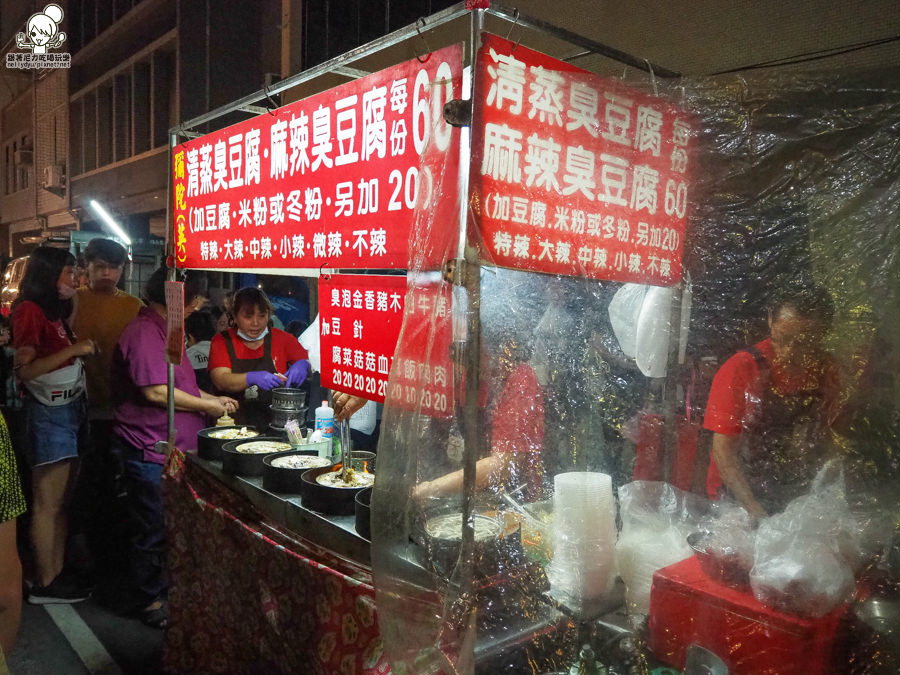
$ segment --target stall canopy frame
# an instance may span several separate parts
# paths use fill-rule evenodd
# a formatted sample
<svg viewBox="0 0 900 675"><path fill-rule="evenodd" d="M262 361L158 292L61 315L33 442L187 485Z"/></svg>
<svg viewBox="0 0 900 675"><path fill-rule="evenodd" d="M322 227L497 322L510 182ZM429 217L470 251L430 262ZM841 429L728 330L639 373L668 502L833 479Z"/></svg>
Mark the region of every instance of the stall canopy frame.
<svg viewBox="0 0 900 675"><path fill-rule="evenodd" d="M671 78L681 77L680 73L533 17L522 14L516 9L511 9L493 2L485 9L468 9L465 1L421 19L416 23L409 25L308 69L287 77L269 86L193 118L183 121L169 130L170 136L193 138L200 136L194 129L234 112L247 112L253 114L265 114L269 109L258 104L268 101L271 97L328 74L337 74L352 78L362 77L369 72L351 67L353 63L406 41L416 40L426 33L468 15L474 23L478 16L494 17L509 24L509 30L528 30L553 37L583 50L569 58L579 58L589 55L598 55L616 61L658 77ZM470 57L473 52L470 44Z"/></svg>
<svg viewBox="0 0 900 675"><path fill-rule="evenodd" d="M469 18L468 30L458 37L464 41L468 36L469 43L464 50L468 67L474 64L480 34L485 31L485 18L492 17L508 25L507 37L514 36L518 44L529 45L525 30L581 49L566 59L571 61L590 55L598 55L644 72L651 77L678 78L680 73L541 20L486 0L470 0L452 6L316 66L290 76L272 85L179 124L169 130L169 167L179 139L200 138L196 128L238 111L257 116L270 112L265 103L273 104L273 96L326 75L335 74L350 78L364 77L368 72L352 64L407 41L417 46L417 54L430 52L425 35L456 20ZM464 528L460 557L464 559L474 548L474 531L469 516L474 510L475 488L475 466L479 443L477 424L477 394L480 383L480 319L477 311L469 311L467 333L470 337L465 360L467 399L463 414L467 420L465 437L463 495ZM480 304L479 270L481 262L475 247L467 246L457 256L453 283L466 289L470 308L478 308ZM167 207L167 250L170 261L175 262L172 217L172 177L170 171ZM169 446L174 446L174 367L170 363L168 388ZM463 98L468 98L470 113L474 102L474 78L470 78ZM472 570L467 568L460 582L460 588L472 588ZM466 241L467 213L460 216L460 241ZM284 269L270 271L276 274L296 274L297 270ZM175 279L175 267L170 267L169 279ZM312 274L316 276L322 271L316 268Z"/></svg>

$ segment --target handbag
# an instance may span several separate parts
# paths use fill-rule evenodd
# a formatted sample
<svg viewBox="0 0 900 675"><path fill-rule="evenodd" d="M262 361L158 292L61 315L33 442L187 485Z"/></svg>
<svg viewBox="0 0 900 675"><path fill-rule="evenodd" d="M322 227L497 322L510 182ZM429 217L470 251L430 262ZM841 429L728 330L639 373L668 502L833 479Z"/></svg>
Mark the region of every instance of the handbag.
<svg viewBox="0 0 900 675"><path fill-rule="evenodd" d="M60 406L68 404L82 395L85 390L85 378L82 360L78 357L72 365L60 368L29 380L23 380L23 384L32 397L40 403L49 406Z"/></svg>

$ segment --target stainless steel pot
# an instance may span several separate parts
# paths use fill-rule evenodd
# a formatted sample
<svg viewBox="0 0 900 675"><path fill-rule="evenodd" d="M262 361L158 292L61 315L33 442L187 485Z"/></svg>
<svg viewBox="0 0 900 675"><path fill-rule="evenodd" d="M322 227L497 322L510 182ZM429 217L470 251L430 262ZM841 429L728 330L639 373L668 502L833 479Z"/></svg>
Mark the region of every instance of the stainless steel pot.
<svg viewBox="0 0 900 675"><path fill-rule="evenodd" d="M294 409L283 409L275 407L275 403L269 406L271 426L283 429L289 420L295 420L303 428L307 410L305 407Z"/></svg>
<svg viewBox="0 0 900 675"><path fill-rule="evenodd" d="M272 407L281 410L305 410L306 406L306 392L300 389L294 388L274 388L272 391Z"/></svg>

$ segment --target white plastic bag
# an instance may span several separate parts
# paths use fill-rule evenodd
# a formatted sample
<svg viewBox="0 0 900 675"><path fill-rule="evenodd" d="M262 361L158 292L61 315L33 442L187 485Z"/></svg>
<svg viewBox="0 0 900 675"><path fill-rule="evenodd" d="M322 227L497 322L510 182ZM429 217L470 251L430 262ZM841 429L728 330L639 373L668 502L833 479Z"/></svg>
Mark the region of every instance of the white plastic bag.
<svg viewBox="0 0 900 675"><path fill-rule="evenodd" d="M689 557L694 553L687 543L687 535L696 530L706 507L706 500L698 496L682 491L667 483L650 481L634 481L618 488L622 529L616 545L616 569L626 585L626 607L632 616L646 615L649 611L650 594L653 575L657 570Z"/></svg>
<svg viewBox="0 0 900 675"><path fill-rule="evenodd" d="M850 511L845 498L843 469L836 462L829 462L816 476L809 493L790 502L784 512L763 520L757 533L753 568L750 574L751 587L758 600L779 610L812 617L823 616L852 598L855 590L854 569L861 557L858 526Z"/></svg>

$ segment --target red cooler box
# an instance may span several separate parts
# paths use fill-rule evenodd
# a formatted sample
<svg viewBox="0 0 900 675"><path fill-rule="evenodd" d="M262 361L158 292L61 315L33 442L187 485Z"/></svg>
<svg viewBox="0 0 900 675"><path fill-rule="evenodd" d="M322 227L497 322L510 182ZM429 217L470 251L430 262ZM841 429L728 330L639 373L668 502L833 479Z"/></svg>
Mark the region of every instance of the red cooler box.
<svg viewBox="0 0 900 675"><path fill-rule="evenodd" d="M819 675L833 672L832 653L839 622L847 609L844 605L823 618L807 619L775 611L758 602L751 593L735 590L710 579L700 568L695 556L660 570L654 574L651 593L649 619L649 648L658 659L679 669L684 669L687 649L693 643L713 652L725 661L731 675Z"/></svg>

